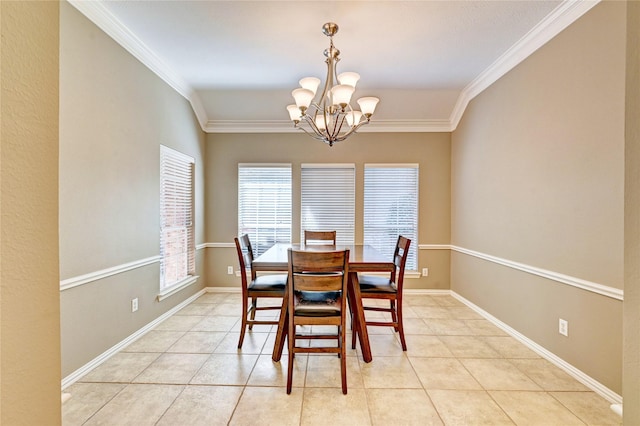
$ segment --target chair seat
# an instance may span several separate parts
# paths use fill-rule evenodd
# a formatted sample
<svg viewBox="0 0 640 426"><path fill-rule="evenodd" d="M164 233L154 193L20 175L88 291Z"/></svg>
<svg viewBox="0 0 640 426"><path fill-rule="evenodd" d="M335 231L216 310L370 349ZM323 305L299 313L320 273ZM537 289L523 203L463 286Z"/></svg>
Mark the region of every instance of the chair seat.
<svg viewBox="0 0 640 426"><path fill-rule="evenodd" d="M276 275L261 275L256 277L256 279L251 282L247 288L251 291L283 291L286 285L288 276L285 274L278 274Z"/></svg>
<svg viewBox="0 0 640 426"><path fill-rule="evenodd" d="M294 304L295 315L302 316L340 316L341 300L341 296L340 292L296 292Z"/></svg>
<svg viewBox="0 0 640 426"><path fill-rule="evenodd" d="M358 279L361 291L381 293L397 293L397 288L396 283L390 280L388 276L360 275L359 274Z"/></svg>

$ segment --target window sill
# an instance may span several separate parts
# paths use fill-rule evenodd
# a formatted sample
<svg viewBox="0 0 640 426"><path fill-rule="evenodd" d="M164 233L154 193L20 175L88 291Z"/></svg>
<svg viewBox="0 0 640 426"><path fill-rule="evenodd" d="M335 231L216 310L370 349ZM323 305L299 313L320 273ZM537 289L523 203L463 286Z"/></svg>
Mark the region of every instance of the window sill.
<svg viewBox="0 0 640 426"><path fill-rule="evenodd" d="M169 297L187 287L193 284L198 280L199 276L192 275L186 278L170 287L163 290L158 294L157 299L159 302Z"/></svg>

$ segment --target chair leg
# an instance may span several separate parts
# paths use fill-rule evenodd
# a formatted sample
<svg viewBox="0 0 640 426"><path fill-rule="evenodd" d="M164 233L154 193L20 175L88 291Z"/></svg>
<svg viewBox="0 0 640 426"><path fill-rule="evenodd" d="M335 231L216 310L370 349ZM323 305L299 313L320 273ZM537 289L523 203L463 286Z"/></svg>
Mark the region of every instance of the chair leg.
<svg viewBox="0 0 640 426"><path fill-rule="evenodd" d="M258 298L254 297L252 299L252 305L250 319L252 321L256 320L255 319L257 304L257 299ZM249 330L252 330L253 326L252 322L250 325L249 323Z"/></svg>
<svg viewBox="0 0 640 426"><path fill-rule="evenodd" d="M347 360L345 347L346 339L344 327L340 325L339 329L340 337L340 342L339 342L341 350L340 353L341 371L342 393L346 395L347 393L347 385L346 364Z"/></svg>
<svg viewBox="0 0 640 426"><path fill-rule="evenodd" d="M391 299L389 300L390 304L390 309L392 320L392 322L397 324L398 322L397 307L397 300ZM398 328L396 325L394 328L394 332L398 332Z"/></svg>
<svg viewBox="0 0 640 426"><path fill-rule="evenodd" d="M238 347L238 349L241 349L245 335L245 333L247 325L247 316L248 304L247 297L243 297L242 309L243 309L242 321L239 340Z"/></svg>
<svg viewBox="0 0 640 426"><path fill-rule="evenodd" d="M288 360L287 383L286 392L290 395L292 388L292 381L293 367L294 357L295 335L295 325L292 324L293 319L290 319L290 323L288 326L288 334L287 338L288 342Z"/></svg>
<svg viewBox="0 0 640 426"><path fill-rule="evenodd" d="M356 349L356 344L358 329L358 325L354 323L355 318L356 317L352 315L352 340L351 345L352 343L352 349Z"/></svg>
<svg viewBox="0 0 640 426"><path fill-rule="evenodd" d="M402 305L402 301L400 300L396 300L397 307L398 325L398 330L400 337L402 347L403 351L407 351L407 347L404 332L403 324Z"/></svg>

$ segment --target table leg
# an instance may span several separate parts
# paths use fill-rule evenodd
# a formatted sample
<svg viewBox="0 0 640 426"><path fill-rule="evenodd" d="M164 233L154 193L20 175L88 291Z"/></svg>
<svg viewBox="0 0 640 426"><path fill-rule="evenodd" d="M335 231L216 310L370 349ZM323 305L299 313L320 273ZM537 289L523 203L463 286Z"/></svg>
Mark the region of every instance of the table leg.
<svg viewBox="0 0 640 426"><path fill-rule="evenodd" d="M364 361L368 363L372 361L372 357L366 324L364 310L362 305L362 301L357 273L350 273L349 282L349 302L352 309L355 323L353 332L357 332Z"/></svg>
<svg viewBox="0 0 640 426"><path fill-rule="evenodd" d="M284 346L285 340L287 336L288 324L288 295L286 291L283 299L276 337L272 357L273 362L279 362L281 358Z"/></svg>

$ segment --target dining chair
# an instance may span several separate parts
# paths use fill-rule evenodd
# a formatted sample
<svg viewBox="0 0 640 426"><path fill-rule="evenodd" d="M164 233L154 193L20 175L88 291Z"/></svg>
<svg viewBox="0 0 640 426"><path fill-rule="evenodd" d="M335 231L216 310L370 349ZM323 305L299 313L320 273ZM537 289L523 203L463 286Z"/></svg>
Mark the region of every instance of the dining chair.
<svg viewBox="0 0 640 426"><path fill-rule="evenodd" d="M255 320L256 312L269 310L280 311L282 308L282 304L275 306L258 306L258 298L284 298L287 279L287 274L271 274L258 276L253 267L253 251L249 236L245 234L234 239L238 255L242 286L242 306L243 312L238 349L242 347L246 329L252 330L254 324L265 325L276 325L279 323L277 319L269 320ZM249 299L251 299L251 303L249 306Z"/></svg>
<svg viewBox="0 0 640 426"><path fill-rule="evenodd" d="M314 231L304 230L304 245L311 244L334 245L336 244L336 231Z"/></svg>
<svg viewBox="0 0 640 426"><path fill-rule="evenodd" d="M411 240L399 235L393 256L393 262L395 267L389 276L378 276L358 274L358 280L364 311L373 311L390 313L391 317L391 321L384 321L366 320L366 326L392 326L399 335L403 351L407 350L403 324L403 310L402 306L403 296L403 282L406 262L409 251ZM389 307L375 306L366 306L365 299L389 300ZM352 335L352 347L355 348L357 333L355 326Z"/></svg>
<svg viewBox="0 0 640 426"><path fill-rule="evenodd" d="M349 250L313 252L288 249L289 280L287 289L288 317L288 357L287 394L291 394L294 356L298 353L337 353L340 359L342 393L347 394L345 335ZM337 339L337 346L297 346L298 341L304 339ZM322 327L318 333L314 333L314 325L337 326L337 333L333 334ZM308 334L297 334L297 326L312 326Z"/></svg>

